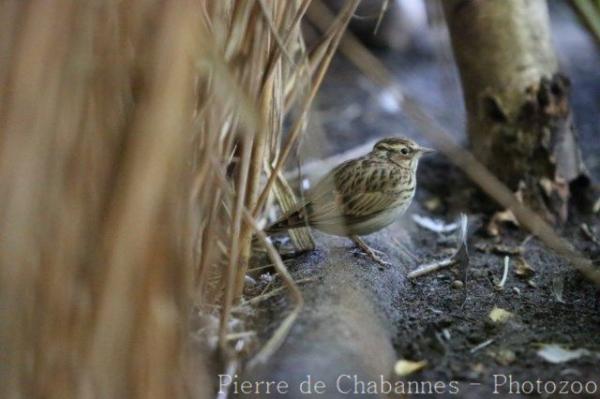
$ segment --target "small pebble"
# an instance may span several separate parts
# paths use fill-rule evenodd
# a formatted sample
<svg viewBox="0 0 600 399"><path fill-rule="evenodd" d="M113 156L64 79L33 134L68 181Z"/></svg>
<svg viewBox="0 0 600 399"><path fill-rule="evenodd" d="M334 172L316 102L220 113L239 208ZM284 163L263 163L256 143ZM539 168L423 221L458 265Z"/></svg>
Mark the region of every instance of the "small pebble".
<svg viewBox="0 0 600 399"><path fill-rule="evenodd" d="M430 198L424 202L424 206L428 211L432 212L440 208L442 204L442 203L439 197L434 197Z"/></svg>
<svg viewBox="0 0 600 399"><path fill-rule="evenodd" d="M442 331L442 335L445 339L446 341L450 341L451 337L450 331L448 329L444 328Z"/></svg>
<svg viewBox="0 0 600 399"><path fill-rule="evenodd" d="M452 283L452 288L459 289L463 288L464 287L464 283L462 281L458 280L454 280Z"/></svg>

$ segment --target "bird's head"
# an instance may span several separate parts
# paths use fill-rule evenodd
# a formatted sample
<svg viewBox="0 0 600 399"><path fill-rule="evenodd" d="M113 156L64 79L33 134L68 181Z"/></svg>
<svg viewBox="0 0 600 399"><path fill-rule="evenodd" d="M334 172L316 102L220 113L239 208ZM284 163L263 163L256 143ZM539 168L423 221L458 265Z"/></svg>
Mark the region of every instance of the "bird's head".
<svg viewBox="0 0 600 399"><path fill-rule="evenodd" d="M401 166L416 168L419 158L425 154L434 152L434 150L426 147L421 146L412 140L404 138L386 138L377 142L374 146L373 151L375 155L389 160Z"/></svg>

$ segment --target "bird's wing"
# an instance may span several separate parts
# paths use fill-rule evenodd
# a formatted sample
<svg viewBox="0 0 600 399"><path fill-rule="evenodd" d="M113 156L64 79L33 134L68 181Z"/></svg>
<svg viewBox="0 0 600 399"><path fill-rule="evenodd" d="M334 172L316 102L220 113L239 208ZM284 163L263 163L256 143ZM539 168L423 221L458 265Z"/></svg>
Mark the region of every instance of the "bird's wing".
<svg viewBox="0 0 600 399"><path fill-rule="evenodd" d="M356 166L353 162L363 162L359 159L341 165L332 172L329 177L318 184L310 197L312 207L309 215L311 224L333 224L347 222L355 222L364 218L368 218L392 207L401 193L385 190L384 182L389 178L390 168L373 164L359 169L365 170L362 174L356 174Z"/></svg>
<svg viewBox="0 0 600 399"><path fill-rule="evenodd" d="M330 224L353 223L369 218L392 207L397 200L397 196L390 193L380 192L364 192L360 193L355 193L347 196L343 196L339 194L335 202L328 202L321 205L317 204L313 205L310 215L310 224Z"/></svg>
<svg viewBox="0 0 600 399"><path fill-rule="evenodd" d="M334 212L336 208L336 204L338 193L336 186L336 177L340 171L351 165L353 161L348 161L339 165L319 180L317 184L306 193L304 199L282 216L265 230L268 233L275 233L312 224L313 216L317 207L327 212Z"/></svg>

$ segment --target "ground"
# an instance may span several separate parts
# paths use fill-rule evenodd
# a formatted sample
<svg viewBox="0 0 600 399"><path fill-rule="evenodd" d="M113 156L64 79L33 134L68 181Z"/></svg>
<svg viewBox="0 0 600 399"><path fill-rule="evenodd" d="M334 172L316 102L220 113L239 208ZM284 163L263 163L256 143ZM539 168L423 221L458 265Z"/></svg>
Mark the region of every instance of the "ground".
<svg viewBox="0 0 600 399"><path fill-rule="evenodd" d="M397 306L402 309L398 335L394 341L399 358L418 360L426 359L431 366L419 375L425 380L442 380L455 379L483 384L470 389L481 394L490 393L494 374L513 375L515 380L526 381L593 380L600 385L597 374L598 359L593 356L562 364L550 364L536 354L542 344L556 343L571 349L584 348L600 352L600 338L597 333L600 326L600 297L597 288L572 269L564 260L551 252L535 239L527 240L527 233L515 228L506 228L499 237L489 238L482 223L472 236L469 245L471 255L465 297L462 289L452 288L452 282L458 277L451 270L420 278L399 293ZM535 271L530 279L517 276L514 255L509 255L511 267L503 290L495 287L502 277L505 254L498 243L511 249L522 247L523 257ZM600 247L590 241L580 229L578 223L581 219L561 229L561 235L565 237L587 256L596 260L600 254ZM438 253L448 246L441 235L421 229L411 234L414 242L431 254ZM504 309L514 314L505 325L490 322L488 314L495 307ZM598 231L600 227L599 217L583 218ZM470 215L475 224L487 219L482 216ZM476 347L490 340L490 344L477 351ZM492 249L489 253L482 250L486 248ZM423 192L424 198L431 194Z"/></svg>
<svg viewBox="0 0 600 399"><path fill-rule="evenodd" d="M477 190L441 156L437 155L420 165L417 196L407 215L393 227L366 238L372 246L387 253L394 264L393 270L381 270L352 250L350 242L317 234L317 251L288 260L288 264L297 280L314 279L302 284L307 303L300 319L271 365L254 375L293 373L303 369L298 363L324 362L321 370L332 372L325 359L336 351L334 364L357 362L368 373L388 368L390 360L354 359L357 353L385 353L387 347L379 341L389 339L394 349L393 358L428 362L424 369L405 378L426 381L461 381L461 397L478 397L492 393L494 374L510 375L518 381L595 381L599 397L598 357L593 355L554 365L536 354L542 344L558 344L570 349L584 348L600 354L600 295L598 289L559 257L518 227L503 224L497 236L490 236L486 230L489 219L490 202L472 193ZM357 146L373 138L401 134L420 140L418 132L376 86L372 85L342 58L337 58L320 95L315 129L322 132L317 141L308 139L304 146L311 154L302 156L304 160L325 157ZM575 23L571 14L560 8L553 10L553 28L561 64L573 82L572 101L585 159L595 181L600 177L600 142L597 138L600 109L600 56L593 43ZM416 97L460 139L464 141L464 115L458 82L451 64L439 62L433 47L422 44L403 53L380 53L407 92ZM436 233L415 225L410 214L420 214L452 221L459 211L468 213L470 232L469 244L470 258L466 287L458 287L456 270L449 269L410 281L405 275L420 264L445 257L454 245L453 235ZM581 229L584 222L597 237L600 232L600 215L583 215L573 208L569 224L557 227L558 232L589 258L596 260L600 257L600 246ZM255 328L266 339L290 308L286 297L281 294L259 305ZM535 270L529 278L517 275L517 255L511 252L520 246L524 260ZM487 316L495 306L513 314L505 323L492 323ZM502 289L495 287L503 274L506 247L510 261L508 277ZM376 319L359 314L370 313L356 303L369 302ZM373 327L372 338L360 333L360 324ZM399 242L414 255L416 260L396 248L394 242ZM286 361L291 357L297 363L292 367ZM508 385L498 391L507 394ZM346 358L339 351L353 354ZM362 348L353 349L353 341Z"/></svg>

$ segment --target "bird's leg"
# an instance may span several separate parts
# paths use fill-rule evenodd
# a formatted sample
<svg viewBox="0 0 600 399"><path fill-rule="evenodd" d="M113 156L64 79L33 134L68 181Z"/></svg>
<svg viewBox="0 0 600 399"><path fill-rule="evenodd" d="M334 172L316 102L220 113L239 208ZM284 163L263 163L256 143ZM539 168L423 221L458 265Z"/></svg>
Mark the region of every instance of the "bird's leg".
<svg viewBox="0 0 600 399"><path fill-rule="evenodd" d="M384 254L371 248L357 235L354 235L350 237L355 244L359 248L370 258L377 263L383 266L391 266L391 264L380 257L376 252L379 252L379 254Z"/></svg>

